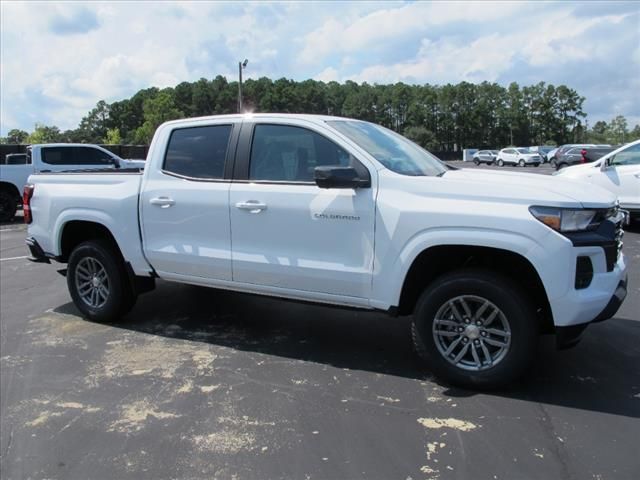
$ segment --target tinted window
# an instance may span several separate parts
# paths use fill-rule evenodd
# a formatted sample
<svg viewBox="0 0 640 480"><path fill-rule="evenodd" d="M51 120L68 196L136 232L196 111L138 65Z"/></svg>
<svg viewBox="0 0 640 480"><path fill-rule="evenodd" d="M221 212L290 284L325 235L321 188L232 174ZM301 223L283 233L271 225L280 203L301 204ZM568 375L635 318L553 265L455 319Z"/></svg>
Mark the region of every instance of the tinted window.
<svg viewBox="0 0 640 480"><path fill-rule="evenodd" d="M207 179L222 179L224 175L224 169L229 138L231 131L231 125L208 126L177 129L172 132L166 154L163 168L165 171L188 177Z"/></svg>
<svg viewBox="0 0 640 480"><path fill-rule="evenodd" d="M115 163L112 155L108 153L95 148L87 147L70 147L69 150L74 150L75 152L74 164L79 165L102 165L107 166Z"/></svg>
<svg viewBox="0 0 640 480"><path fill-rule="evenodd" d="M43 147L41 153L43 162L52 165L102 165L106 166L115 164L113 158L109 153L90 147L77 147Z"/></svg>
<svg viewBox="0 0 640 480"><path fill-rule="evenodd" d="M331 141L321 135L307 129L299 127L280 125L256 125L254 131L250 162L249 179L296 182L314 182L314 170L316 166L355 166L356 161L351 155Z"/></svg>
<svg viewBox="0 0 640 480"><path fill-rule="evenodd" d="M66 147L46 147L41 149L42 162L53 165L70 165L74 164L74 157L72 148Z"/></svg>

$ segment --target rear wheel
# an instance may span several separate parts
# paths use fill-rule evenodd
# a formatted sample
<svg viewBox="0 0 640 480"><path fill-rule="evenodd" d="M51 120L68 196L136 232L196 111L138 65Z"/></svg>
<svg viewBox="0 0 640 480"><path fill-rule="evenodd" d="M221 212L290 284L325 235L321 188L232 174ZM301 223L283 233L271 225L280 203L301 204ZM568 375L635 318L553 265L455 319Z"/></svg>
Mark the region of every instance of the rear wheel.
<svg viewBox="0 0 640 480"><path fill-rule="evenodd" d="M0 221L4 222L11 221L14 217L17 210L18 199L10 192L6 190L0 190Z"/></svg>
<svg viewBox="0 0 640 480"><path fill-rule="evenodd" d="M461 387L482 388L493 388L505 385L522 375L533 360L538 340L538 330L533 309L527 297L505 277L483 270L466 270L443 275L427 288L420 298L415 309L412 327L412 335L416 351L425 359L429 367L439 378Z"/></svg>
<svg viewBox="0 0 640 480"><path fill-rule="evenodd" d="M500 157L497 161L497 165L500 167L504 166L504 162Z"/></svg>
<svg viewBox="0 0 640 480"><path fill-rule="evenodd" d="M136 295L131 285L122 259L119 252L108 242L101 240L92 240L80 244L74 249L69 258L67 277L68 288L75 305L85 317L95 321L110 322L118 320L132 308L136 300Z"/></svg>

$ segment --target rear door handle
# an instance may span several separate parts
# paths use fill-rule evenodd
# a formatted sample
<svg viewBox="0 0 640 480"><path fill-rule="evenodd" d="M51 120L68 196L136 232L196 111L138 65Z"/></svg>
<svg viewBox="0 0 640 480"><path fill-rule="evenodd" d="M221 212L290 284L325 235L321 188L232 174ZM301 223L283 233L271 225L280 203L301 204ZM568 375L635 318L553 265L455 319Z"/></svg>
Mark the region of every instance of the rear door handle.
<svg viewBox="0 0 640 480"><path fill-rule="evenodd" d="M236 208L244 210L248 210L252 213L258 213L262 211L267 209L267 205L258 201L252 200L244 202L239 202L235 204Z"/></svg>
<svg viewBox="0 0 640 480"><path fill-rule="evenodd" d="M158 197L150 199L150 203L153 205L159 206L162 208L168 208L174 205L176 203L175 202L172 198L168 197Z"/></svg>

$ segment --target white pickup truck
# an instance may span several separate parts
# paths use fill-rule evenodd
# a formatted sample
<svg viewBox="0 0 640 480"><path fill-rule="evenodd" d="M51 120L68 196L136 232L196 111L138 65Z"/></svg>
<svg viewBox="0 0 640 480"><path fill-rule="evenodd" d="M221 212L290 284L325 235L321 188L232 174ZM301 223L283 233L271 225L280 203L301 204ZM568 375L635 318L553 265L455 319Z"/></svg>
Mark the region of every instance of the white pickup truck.
<svg viewBox="0 0 640 480"><path fill-rule="evenodd" d="M51 172L113 168L144 168L144 161L138 160L125 160L100 146L87 144L40 144L28 146L26 163L18 165L0 165L0 221L10 221L15 215L18 205L22 203L22 190L31 174L41 172Z"/></svg>
<svg viewBox="0 0 640 480"><path fill-rule="evenodd" d="M138 294L153 288L156 279L385 312L391 316L412 315L412 341L433 372L451 383L479 388L500 386L522 375L535 358L539 333L556 333L559 346L575 345L587 324L613 317L626 295L626 264L621 249L623 215L611 193L597 187L586 190L581 184L556 177L522 173L462 170L450 167L400 135L371 123L341 118L304 115L264 114L207 117L174 121L159 126L151 145L144 172L32 174L25 189L25 220L29 225L27 242L34 261L67 263L67 284L74 303L84 316L99 321L117 321L131 309Z"/></svg>

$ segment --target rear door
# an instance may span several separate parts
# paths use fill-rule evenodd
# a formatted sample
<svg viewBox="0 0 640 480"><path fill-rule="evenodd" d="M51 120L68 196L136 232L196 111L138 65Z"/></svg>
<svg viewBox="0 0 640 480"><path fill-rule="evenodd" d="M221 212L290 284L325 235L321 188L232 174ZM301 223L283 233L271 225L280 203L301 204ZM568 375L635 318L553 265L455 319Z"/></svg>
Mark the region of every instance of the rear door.
<svg viewBox="0 0 640 480"><path fill-rule="evenodd" d="M231 225L233 252L233 279L237 282L258 285L262 288L278 288L357 298L364 304L370 293L372 272L375 208L375 188L341 189L321 189L314 183L314 168L318 166L339 165L366 169L346 147L340 146L335 134L300 120L276 119L244 124L230 194Z"/></svg>
<svg viewBox="0 0 640 480"><path fill-rule="evenodd" d="M188 127L177 127L170 132L161 168L149 169L140 197L141 219L145 255L151 264L161 276L183 278L203 278L217 280L231 280L231 246L228 199L231 173L227 168L234 153L234 122L221 120L207 124Z"/></svg>

